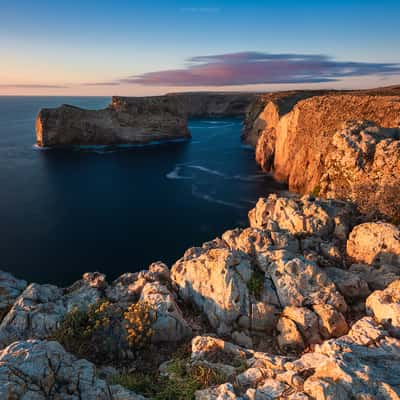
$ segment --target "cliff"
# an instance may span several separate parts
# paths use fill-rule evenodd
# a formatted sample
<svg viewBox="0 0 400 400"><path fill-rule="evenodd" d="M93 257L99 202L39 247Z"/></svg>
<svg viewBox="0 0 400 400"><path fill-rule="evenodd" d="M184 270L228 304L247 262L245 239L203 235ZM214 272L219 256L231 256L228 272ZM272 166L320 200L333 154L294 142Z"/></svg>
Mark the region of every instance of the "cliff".
<svg viewBox="0 0 400 400"><path fill-rule="evenodd" d="M111 104L104 110L86 110L67 105L51 109L42 109L37 116L36 125L37 145L42 146L73 145L73 144L84 145L104 144L108 145L124 143L145 143L158 140L169 140L181 138L189 138L190 134L187 127L187 118L197 116L229 116L244 115L249 105L255 97L255 94L239 93L184 93L161 96L145 97L113 97Z"/></svg>
<svg viewBox="0 0 400 400"><path fill-rule="evenodd" d="M290 190L302 193L316 192L321 195L354 201L366 212L374 212L392 218L399 218L400 210L393 208L393 199L400 194L400 187L398 179L398 144L388 144L393 141L398 142L398 135L396 130L400 125L400 87L392 87L367 91L337 92L298 92L281 95L277 98L263 98L258 117L248 115L244 137L249 142L256 143L256 161L264 171L272 172L276 179L288 182ZM380 139L373 143L369 140L370 151L364 153L365 167L356 171L357 157L356 153L351 151L351 146L338 148L334 141L335 134L342 129L345 123L358 120L360 126L365 121L373 122L378 128L394 128L390 135L383 134L382 138L388 139L381 147L386 145L390 152L375 151ZM339 160L345 158L353 160L340 168L336 165L342 173L333 174L332 158ZM357 136L351 139L358 143L363 141L363 130L359 128ZM380 192L382 196L372 197L368 187ZM372 178L378 170L382 170L379 179L373 179L375 185L371 186ZM368 160L373 159L375 154L381 160L372 165ZM344 175L353 179L343 179ZM391 194L385 197L384 192ZM324 183L320 182L324 175ZM334 151L336 156L330 155Z"/></svg>

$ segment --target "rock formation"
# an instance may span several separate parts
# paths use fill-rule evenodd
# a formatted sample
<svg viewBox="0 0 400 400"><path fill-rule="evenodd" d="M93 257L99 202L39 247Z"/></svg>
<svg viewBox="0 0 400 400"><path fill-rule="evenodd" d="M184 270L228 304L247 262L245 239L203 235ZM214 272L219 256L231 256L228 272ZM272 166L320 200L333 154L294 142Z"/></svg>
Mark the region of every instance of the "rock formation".
<svg viewBox="0 0 400 400"><path fill-rule="evenodd" d="M152 385L171 385L154 389L166 398L181 385L189 398L209 400L226 399L246 400L283 399L396 399L400 394L400 237L398 227L389 223L375 222L359 223L355 206L343 201L303 196L280 197L271 195L260 199L249 213L250 228L229 230L214 240L188 250L170 269L161 262L151 264L148 270L124 274L109 284L101 273L86 273L81 280L65 289L50 285L27 284L6 273L0 274L11 297L0 298L6 307L0 326L0 394L5 398L70 399L142 399ZM140 303L148 305L140 320L126 316L126 321L140 327L149 322L149 338L144 347L106 359L115 361L112 367L88 353L89 360L96 359L101 379L96 373L94 364L81 358L78 347L72 346L79 354L73 355L56 342L55 338L70 346L59 329L75 309L79 310L72 322L89 311L93 304L100 304L98 324L107 324L107 315L101 313L109 303L116 309L131 309ZM176 359L175 350L179 344L191 342L191 355ZM115 384L115 378L127 373L127 379L118 381L127 384L130 389ZM113 340L119 341L123 331L113 330ZM146 385L134 383L138 379L150 379ZM74 340L87 334L85 328ZM145 368L152 368L148 376Z"/></svg>
<svg viewBox="0 0 400 400"><path fill-rule="evenodd" d="M290 190L302 193L313 193L326 197L354 201L362 212L398 219L400 211L396 201L400 194L398 180L399 165L400 87L353 92L292 92L260 97L246 117L243 139L256 147L256 160L263 170L273 172L276 179L288 182Z"/></svg>
<svg viewBox="0 0 400 400"><path fill-rule="evenodd" d="M105 110L86 110L68 105L63 105L57 108L40 110L36 120L37 145L42 146L131 144L189 138L190 134L187 127L187 118L195 116L229 116L244 115L255 94L237 93L226 94L222 93L185 93L150 97L113 97L110 105Z"/></svg>

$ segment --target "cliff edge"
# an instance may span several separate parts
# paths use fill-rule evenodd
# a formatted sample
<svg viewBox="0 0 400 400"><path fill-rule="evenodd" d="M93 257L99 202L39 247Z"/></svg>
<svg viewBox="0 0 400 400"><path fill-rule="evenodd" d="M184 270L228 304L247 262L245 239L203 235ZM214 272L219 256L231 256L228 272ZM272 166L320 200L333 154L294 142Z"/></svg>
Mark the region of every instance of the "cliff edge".
<svg viewBox="0 0 400 400"><path fill-rule="evenodd" d="M256 161L264 171L272 173L277 180L288 182L289 190L301 193L313 193L327 197L353 201L359 206L362 212L376 214L390 218L399 218L400 212L395 200L400 196L400 187L398 179L399 162L400 86L366 91L332 92L302 92L286 93L276 98L259 98L262 103L257 116L248 115L243 136L246 141L256 145ZM368 133L364 130L367 126L376 133ZM371 128L371 122L375 127Z"/></svg>

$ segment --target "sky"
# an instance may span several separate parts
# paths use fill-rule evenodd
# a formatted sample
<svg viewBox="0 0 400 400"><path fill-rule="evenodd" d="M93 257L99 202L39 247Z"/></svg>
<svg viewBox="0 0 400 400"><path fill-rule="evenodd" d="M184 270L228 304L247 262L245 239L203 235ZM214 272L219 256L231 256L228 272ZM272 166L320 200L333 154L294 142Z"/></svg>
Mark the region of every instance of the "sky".
<svg viewBox="0 0 400 400"><path fill-rule="evenodd" d="M287 1L197 1L51 0L0 0L0 95L127 95L136 96L162 94L167 92L208 90L265 91L312 88L364 88L400 84L400 1L381 0L377 1L363 0Z"/></svg>

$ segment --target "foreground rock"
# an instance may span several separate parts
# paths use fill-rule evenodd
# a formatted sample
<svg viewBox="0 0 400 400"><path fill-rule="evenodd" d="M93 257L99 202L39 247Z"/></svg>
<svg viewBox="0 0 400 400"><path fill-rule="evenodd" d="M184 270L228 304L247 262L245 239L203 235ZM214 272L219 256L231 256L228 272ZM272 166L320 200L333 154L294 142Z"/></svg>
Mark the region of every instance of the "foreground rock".
<svg viewBox="0 0 400 400"><path fill-rule="evenodd" d="M150 271L144 271L137 273L128 273L123 275L111 284L107 284L104 274L94 273L85 273L83 279L64 289L53 285L31 283L19 296L0 324L0 349L15 341L34 338L43 339L50 337L67 315L75 307L84 310L101 300L108 300L119 305L124 308L133 303L140 301L147 304L152 310L155 316L152 326L153 334L152 339L153 343L164 342L177 342L191 335L191 329L183 317L174 295L165 285L169 278L169 269L162 263L153 263L150 267ZM13 282L17 280L9 278ZM7 276L4 272L3 276Z"/></svg>
<svg viewBox="0 0 400 400"><path fill-rule="evenodd" d="M225 392L229 393L228 399L319 399L345 400L350 398L383 399L397 399L400 394L400 341L394 338L371 318L365 317L356 323L348 334L337 339L331 339L315 347L314 352L307 353L298 359L293 359L257 352L208 337L195 338L192 343L192 357L213 360L223 360L230 365L240 361L247 365L247 369L232 380L234 386L221 385L217 389L201 391L196 398L212 400L223 398L218 396Z"/></svg>
<svg viewBox="0 0 400 400"><path fill-rule="evenodd" d="M400 237L398 227L390 223L372 222L358 224L354 207L347 202L307 196L271 197L260 199L249 213L250 227L229 230L210 242L187 250L171 269L161 262L152 263L147 270L124 274L109 284L101 273L86 273L81 280L67 288L23 282L6 273L0 274L0 282L10 296L3 299L6 309L15 301L0 323L0 397L42 399L136 399L136 395L121 387L108 384L95 376L93 363L69 355L58 343L32 339L47 339L60 324L74 307L84 310L101 300L96 312L96 324L105 324L101 330L91 334L85 343L97 344L84 353L60 336L56 335L69 351L83 354L103 367L104 376L127 374L127 382L146 379L147 385L168 381L174 388L187 378L190 385L188 397L204 400L230 399L243 400L289 399L294 400L397 399L400 394ZM112 347L119 356L107 358L107 344L110 337L117 343ZM190 358L185 347L175 354L179 342L187 344L192 337ZM73 337L74 343L81 334L83 323ZM102 356L90 358L93 347ZM102 314L109 309L114 315ZM193 379L202 381L199 387Z"/></svg>
<svg viewBox="0 0 400 400"><path fill-rule="evenodd" d="M34 340L15 342L0 352L0 399L27 399L44 400L51 399L120 400L144 400L144 398L119 386L110 386L103 380L97 378L95 365L85 360L80 360L65 351L61 345L56 342Z"/></svg>
<svg viewBox="0 0 400 400"><path fill-rule="evenodd" d="M83 145L104 145L146 143L153 141L160 141L191 138L187 126L187 119L191 116L229 116L244 115L251 101L255 98L255 94L237 93L228 94L218 93L195 93L148 97L114 97L109 107L103 110L85 110L73 106L65 105L52 109L42 109L37 116L36 123L37 145L42 146Z"/></svg>

